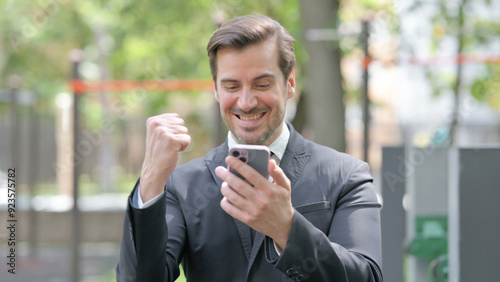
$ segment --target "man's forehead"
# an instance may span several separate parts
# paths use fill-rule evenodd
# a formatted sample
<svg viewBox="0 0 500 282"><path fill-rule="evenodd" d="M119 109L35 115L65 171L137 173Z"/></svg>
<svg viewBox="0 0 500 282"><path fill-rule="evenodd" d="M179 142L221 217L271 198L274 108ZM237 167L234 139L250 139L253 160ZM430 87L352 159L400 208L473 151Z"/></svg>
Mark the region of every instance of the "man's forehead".
<svg viewBox="0 0 500 282"><path fill-rule="evenodd" d="M243 79L250 80L256 80L266 78L277 79L281 72L279 65L279 53L275 42L269 40L256 44L252 44L243 49L237 48L227 47L218 51L216 63L218 71L218 78L219 82L227 81L231 81Z"/></svg>
<svg viewBox="0 0 500 282"><path fill-rule="evenodd" d="M276 80L276 78L275 74L269 72L265 72L250 79L252 81L256 81L258 80L267 78L268 79ZM221 77L220 78L220 83L229 82L240 82L240 80L232 77L228 74Z"/></svg>

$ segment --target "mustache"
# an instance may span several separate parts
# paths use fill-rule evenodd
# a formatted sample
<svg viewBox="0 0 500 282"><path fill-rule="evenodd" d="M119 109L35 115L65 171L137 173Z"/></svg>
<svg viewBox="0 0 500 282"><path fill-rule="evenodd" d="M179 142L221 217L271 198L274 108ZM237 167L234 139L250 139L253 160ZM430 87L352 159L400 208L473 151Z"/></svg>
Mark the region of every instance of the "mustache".
<svg viewBox="0 0 500 282"><path fill-rule="evenodd" d="M232 108L229 109L230 112L237 115L252 115L257 114L271 110L270 109L270 107L266 106L264 107L257 107L250 109L252 110L245 111L241 109L232 107Z"/></svg>

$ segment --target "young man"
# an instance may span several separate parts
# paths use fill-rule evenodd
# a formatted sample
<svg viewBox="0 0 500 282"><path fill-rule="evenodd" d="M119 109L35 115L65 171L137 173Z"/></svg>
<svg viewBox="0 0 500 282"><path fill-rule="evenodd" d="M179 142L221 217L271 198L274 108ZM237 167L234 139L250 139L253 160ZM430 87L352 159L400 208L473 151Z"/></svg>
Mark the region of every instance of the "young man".
<svg viewBox="0 0 500 282"><path fill-rule="evenodd" d="M222 116L230 131L226 142L203 157L176 168L178 156L190 143L190 137L182 119L177 114L165 114L149 118L147 122L146 151L141 176L131 195L125 219L120 258L117 270L117 281L174 281L179 275L179 265L182 261L187 281L382 281L381 268L379 206L373 187L368 165L349 156L306 140L289 125L283 122L286 101L295 94L295 57L292 43L293 39L279 23L264 16L256 15L235 18L225 24L213 34L207 47L214 83L215 98L219 103ZM249 166L228 154L228 149L238 143L267 145L274 154L267 168L273 181L266 179ZM227 169L228 164L249 181L243 181Z"/></svg>

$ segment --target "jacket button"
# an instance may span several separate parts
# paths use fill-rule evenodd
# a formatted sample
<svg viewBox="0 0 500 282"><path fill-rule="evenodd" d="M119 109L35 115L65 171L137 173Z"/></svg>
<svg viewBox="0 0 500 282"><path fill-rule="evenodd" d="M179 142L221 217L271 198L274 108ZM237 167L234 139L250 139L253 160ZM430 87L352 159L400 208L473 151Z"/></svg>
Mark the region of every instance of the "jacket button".
<svg viewBox="0 0 500 282"><path fill-rule="evenodd" d="M292 277L293 273L294 275L294 269L292 268L290 268L286 270L285 274L290 277Z"/></svg>

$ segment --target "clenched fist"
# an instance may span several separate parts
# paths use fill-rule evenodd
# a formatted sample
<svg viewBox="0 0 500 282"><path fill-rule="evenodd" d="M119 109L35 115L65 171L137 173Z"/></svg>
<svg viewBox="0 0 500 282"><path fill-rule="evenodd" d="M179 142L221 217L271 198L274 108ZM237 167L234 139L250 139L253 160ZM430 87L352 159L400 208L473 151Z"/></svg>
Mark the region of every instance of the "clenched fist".
<svg viewBox="0 0 500 282"><path fill-rule="evenodd" d="M184 120L174 113L168 113L148 118L146 123L147 129L145 156L142 168L140 183L140 192L142 200L146 202L163 192L164 186L166 181L175 168L177 164L179 156L179 152L184 151L190 143L191 138L188 134L188 129L185 127Z"/></svg>

